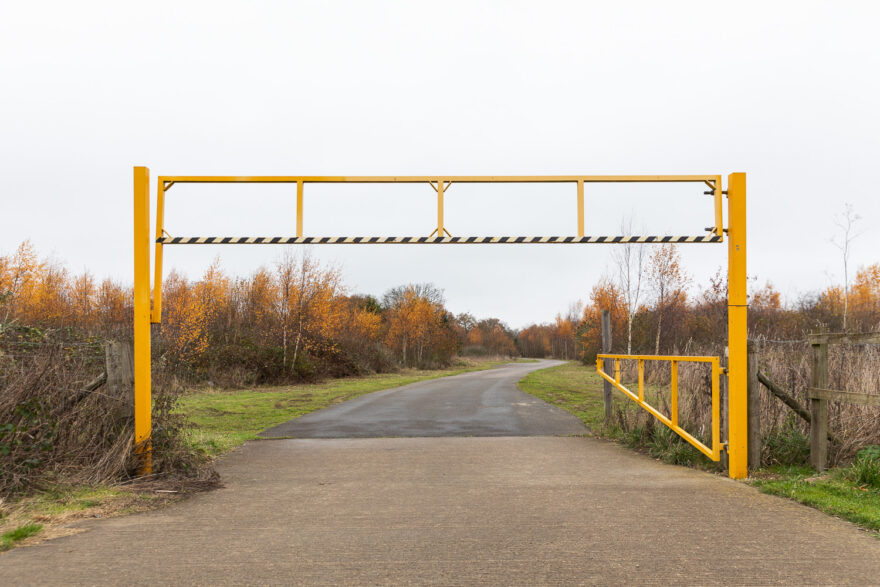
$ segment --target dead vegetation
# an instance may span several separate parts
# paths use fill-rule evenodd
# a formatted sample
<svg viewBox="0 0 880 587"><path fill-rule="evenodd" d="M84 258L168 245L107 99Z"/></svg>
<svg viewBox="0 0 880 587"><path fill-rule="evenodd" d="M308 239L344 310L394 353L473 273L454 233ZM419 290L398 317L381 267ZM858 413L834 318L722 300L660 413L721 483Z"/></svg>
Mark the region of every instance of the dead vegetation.
<svg viewBox="0 0 880 587"><path fill-rule="evenodd" d="M66 339L59 332L46 332L33 328L6 326L0 333L0 482L0 496L18 495L59 484L92 485L124 481L131 478L137 466L133 454L133 424L127 401L109 394L105 385L94 385L102 369L102 351L99 341ZM173 412L176 395L158 384L153 409L153 464L158 478L204 482L214 476L205 458L193 452L183 441L186 423L182 416Z"/></svg>
<svg viewBox="0 0 880 587"><path fill-rule="evenodd" d="M761 428L764 441L764 459L767 464L799 464L808 460L809 424L762 387L761 400ZM810 409L806 391L811 384L810 347L807 342L773 342L757 339L759 369L774 383L789 395L802 407ZM829 429L836 442L831 443L829 449L829 464L849 463L861 447L880 444L880 408L839 402L830 402L829 407ZM829 388L880 394L880 348L875 345L830 345L829 350Z"/></svg>

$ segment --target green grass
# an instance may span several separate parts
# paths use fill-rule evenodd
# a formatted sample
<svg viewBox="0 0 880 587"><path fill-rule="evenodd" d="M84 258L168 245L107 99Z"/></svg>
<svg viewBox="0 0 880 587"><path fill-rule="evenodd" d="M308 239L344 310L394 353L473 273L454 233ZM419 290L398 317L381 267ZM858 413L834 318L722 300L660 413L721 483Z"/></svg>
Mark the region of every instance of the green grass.
<svg viewBox="0 0 880 587"><path fill-rule="evenodd" d="M29 523L18 527L16 529L8 531L0 535L0 551L10 550L16 543L21 541L36 534L42 530L42 524Z"/></svg>
<svg viewBox="0 0 880 587"><path fill-rule="evenodd" d="M518 383L521 390L570 412L582 420L589 430L597 431L603 427L604 415L603 390L603 380L593 369L576 362L569 362L563 365L531 372Z"/></svg>
<svg viewBox="0 0 880 587"><path fill-rule="evenodd" d="M106 517L128 512L149 509L163 500L155 495L141 494L106 485L84 486L56 485L32 494L18 497L0 505L0 551L8 550L14 547L21 541L43 530L51 533L53 528L67 524L72 520L98 515Z"/></svg>
<svg viewBox="0 0 880 587"><path fill-rule="evenodd" d="M51 487L33 495L22 502L22 511L33 516L54 516L100 506L106 502L120 496L129 494L113 487L100 486L89 486Z"/></svg>
<svg viewBox="0 0 880 587"><path fill-rule="evenodd" d="M850 479L850 468L833 469L819 477L811 468L800 466L789 466L764 469L756 473L756 478L749 482L765 493L786 497L849 521L875 532L880 532L880 490L869 485L862 485Z"/></svg>
<svg viewBox="0 0 880 587"><path fill-rule="evenodd" d="M202 391L185 394L179 401L178 410L187 415L196 426L190 436L190 441L194 447L214 457L221 455L249 440L257 439L259 432L311 412L373 392L426 380L496 367L509 361L481 361L476 363L464 363L444 370L408 370L398 373L329 380L321 383L225 391Z"/></svg>

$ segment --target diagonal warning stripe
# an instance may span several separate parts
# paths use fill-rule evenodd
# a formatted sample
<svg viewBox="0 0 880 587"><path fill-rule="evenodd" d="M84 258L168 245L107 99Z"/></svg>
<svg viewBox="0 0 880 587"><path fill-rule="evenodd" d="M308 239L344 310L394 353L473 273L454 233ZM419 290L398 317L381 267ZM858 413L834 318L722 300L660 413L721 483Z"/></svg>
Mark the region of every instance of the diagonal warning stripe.
<svg viewBox="0 0 880 587"><path fill-rule="evenodd" d="M581 237L567 236L508 236L492 237L488 236L454 237L396 237L392 236L382 237L268 237L161 237L156 239L156 243L172 245L177 244L597 244L610 243L617 244L640 243L716 243L722 241L719 236L713 234L698 236L585 236Z"/></svg>

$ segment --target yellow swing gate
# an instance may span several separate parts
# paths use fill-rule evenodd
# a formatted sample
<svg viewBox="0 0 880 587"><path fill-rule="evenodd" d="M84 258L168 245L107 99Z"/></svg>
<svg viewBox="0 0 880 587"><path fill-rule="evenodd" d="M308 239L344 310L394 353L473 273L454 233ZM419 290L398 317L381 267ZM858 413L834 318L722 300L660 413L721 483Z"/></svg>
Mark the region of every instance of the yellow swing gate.
<svg viewBox="0 0 880 587"><path fill-rule="evenodd" d="M720 436L721 429L720 400L720 377L722 373L719 357L709 356L673 356L639 355L599 354L597 358L597 373L625 395L712 460L717 462L721 460L722 442ZM679 425L678 394L678 367L681 362L708 363L711 367L711 446L706 445ZM669 418L645 400L644 366L646 361L659 361L670 362L670 415ZM637 360L637 391L636 394L621 383L621 360ZM614 368L613 375L606 374L604 365L606 360L613 361Z"/></svg>
<svg viewBox="0 0 880 587"><path fill-rule="evenodd" d="M725 232L728 238L728 438L725 443L720 437L720 406L718 388L721 371L718 357L680 357L600 354L597 363L598 372L618 389L713 460L720 460L722 448L727 449L730 478L747 477L747 347L746 228L746 186L744 173L729 174L727 191L722 188L722 175L591 175L543 176L158 176L155 240L150 240L150 183L148 167L134 167L134 412L136 449L141 457L141 472L151 472L151 376L150 323L161 323L163 249L165 245L192 244L575 244L723 243ZM355 184L378 183L429 184L437 194L437 226L428 237L305 236L303 230L304 185L319 183ZM452 236L444 225L444 193L455 183L566 183L576 185L577 236ZM169 236L164 229L165 197L173 185L191 183L283 183L296 185L296 236L225 236ZM713 227L706 229L709 234L693 236L587 236L584 231L584 183L666 183L705 184L714 200ZM687 362L710 362L712 370L712 447L707 446L677 425L677 364ZM642 377L644 361L671 360L673 409L669 419L645 401ZM634 394L620 382L620 360L637 360L639 364L639 388ZM154 280L151 305L150 272L150 245L155 247ZM728 227L723 227L723 195L728 201ZM604 372L605 361L614 361L614 376Z"/></svg>

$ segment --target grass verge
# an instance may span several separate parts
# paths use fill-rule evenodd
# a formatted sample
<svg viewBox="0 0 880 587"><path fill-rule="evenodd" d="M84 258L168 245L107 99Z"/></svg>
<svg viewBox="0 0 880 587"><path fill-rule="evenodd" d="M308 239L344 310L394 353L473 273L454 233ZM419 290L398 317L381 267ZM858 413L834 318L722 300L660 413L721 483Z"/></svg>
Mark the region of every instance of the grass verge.
<svg viewBox="0 0 880 587"><path fill-rule="evenodd" d="M57 486L29 496L17 499L11 503L0 502L0 553L19 545L72 534L81 530L69 527L71 522L92 518L103 518L152 509L180 498L172 493L151 495L132 488L101 486Z"/></svg>
<svg viewBox="0 0 880 587"><path fill-rule="evenodd" d="M451 368L440 370L404 370L399 372L331 380L319 383L238 390L206 390L188 393L180 398L177 409L189 418L195 426L190 435L190 441L194 447L213 457L219 456L249 440L257 439L259 432L311 412L373 392L421 381L492 368L512 361L496 360L463 359Z"/></svg>
<svg viewBox="0 0 880 587"><path fill-rule="evenodd" d="M588 368L577 362L569 362L563 365L531 372L518 382L519 388L523 391L568 411L581 419L590 431L595 434L601 433L604 428L603 380L594 369Z"/></svg>
<svg viewBox="0 0 880 587"><path fill-rule="evenodd" d="M854 523L872 531L875 536L880 537L880 489L853 481L850 477L851 467L832 469L819 476L812 468L801 466L787 466L766 468L756 472L749 482L765 493L785 497Z"/></svg>

